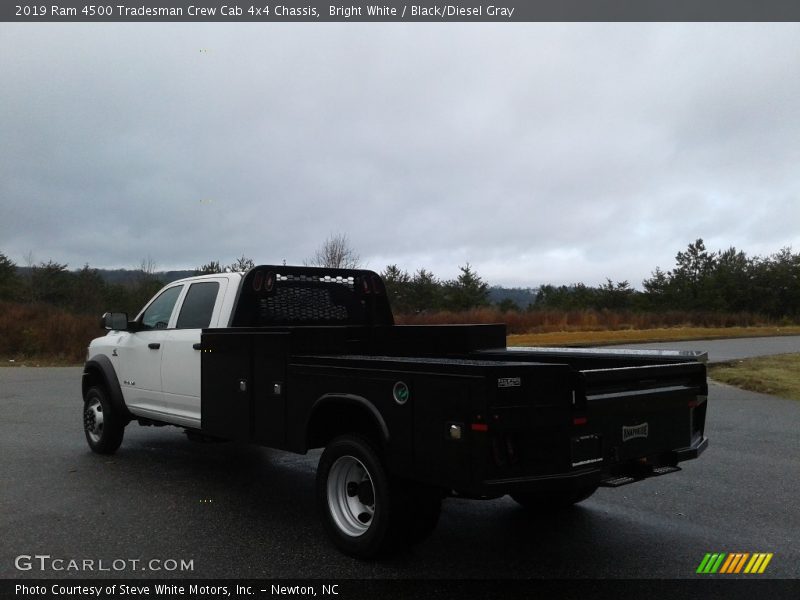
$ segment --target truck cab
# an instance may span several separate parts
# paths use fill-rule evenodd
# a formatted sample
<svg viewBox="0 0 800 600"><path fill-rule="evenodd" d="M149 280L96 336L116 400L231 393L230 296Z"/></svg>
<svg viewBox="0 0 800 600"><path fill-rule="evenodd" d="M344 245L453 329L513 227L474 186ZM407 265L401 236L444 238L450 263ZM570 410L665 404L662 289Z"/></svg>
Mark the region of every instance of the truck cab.
<svg viewBox="0 0 800 600"><path fill-rule="evenodd" d="M119 380L121 393L128 410L133 416L200 430L201 426L201 333L204 328L227 327L242 277L242 273L223 273L182 279L167 285L147 303L133 321L126 323L124 330L110 330L106 336L92 340L88 354L108 357Z"/></svg>

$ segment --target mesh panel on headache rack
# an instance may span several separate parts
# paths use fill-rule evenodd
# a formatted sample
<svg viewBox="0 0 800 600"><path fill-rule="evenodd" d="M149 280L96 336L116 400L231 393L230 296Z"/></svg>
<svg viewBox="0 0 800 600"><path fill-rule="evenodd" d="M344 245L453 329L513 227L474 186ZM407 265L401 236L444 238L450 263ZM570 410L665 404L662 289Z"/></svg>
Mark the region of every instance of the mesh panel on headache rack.
<svg viewBox="0 0 800 600"><path fill-rule="evenodd" d="M348 321L348 311L344 306L333 304L329 289L319 288L280 287L270 296L259 299L259 320L262 325L271 322L338 321Z"/></svg>
<svg viewBox="0 0 800 600"><path fill-rule="evenodd" d="M354 294L352 279L339 281L313 277L279 276L276 288L272 293L258 298L258 325L266 325L277 323L321 323L342 324L363 320L363 307Z"/></svg>

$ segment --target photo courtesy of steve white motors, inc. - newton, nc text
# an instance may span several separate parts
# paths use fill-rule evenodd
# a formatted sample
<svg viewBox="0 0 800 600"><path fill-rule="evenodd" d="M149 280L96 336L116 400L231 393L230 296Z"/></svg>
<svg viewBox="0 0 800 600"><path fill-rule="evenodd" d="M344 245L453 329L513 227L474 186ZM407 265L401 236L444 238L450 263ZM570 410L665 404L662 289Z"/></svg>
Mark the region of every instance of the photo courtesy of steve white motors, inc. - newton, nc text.
<svg viewBox="0 0 800 600"><path fill-rule="evenodd" d="M800 109L800 0L466 0L455 2L271 0L9 0L0 8L0 600L158 600L606 598L800 598Z"/></svg>

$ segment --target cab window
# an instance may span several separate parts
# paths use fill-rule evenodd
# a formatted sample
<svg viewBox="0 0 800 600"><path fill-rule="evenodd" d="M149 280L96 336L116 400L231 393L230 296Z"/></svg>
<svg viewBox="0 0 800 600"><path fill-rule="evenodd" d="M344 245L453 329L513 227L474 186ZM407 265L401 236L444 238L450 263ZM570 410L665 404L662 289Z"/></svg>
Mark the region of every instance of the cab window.
<svg viewBox="0 0 800 600"><path fill-rule="evenodd" d="M142 316L141 322L144 327L154 329L166 329L174 307L183 286L175 286L165 290L151 303Z"/></svg>
<svg viewBox="0 0 800 600"><path fill-rule="evenodd" d="M191 285L183 302L177 323L177 328L205 328L209 326L211 321L213 311L219 289L219 282L199 282Z"/></svg>

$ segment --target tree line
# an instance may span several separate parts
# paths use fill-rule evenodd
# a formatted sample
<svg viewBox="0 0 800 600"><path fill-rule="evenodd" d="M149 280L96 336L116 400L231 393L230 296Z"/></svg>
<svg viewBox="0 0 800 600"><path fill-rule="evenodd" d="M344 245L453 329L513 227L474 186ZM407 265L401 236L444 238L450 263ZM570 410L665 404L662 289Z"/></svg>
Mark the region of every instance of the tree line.
<svg viewBox="0 0 800 600"><path fill-rule="evenodd" d="M98 271L87 264L78 271L69 271L68 265L50 260L20 270L5 254L0 253L0 300L24 303L42 303L55 306L78 314L99 314L111 308L134 313L163 285L154 269L154 263L143 261L141 268L132 271L130 279L124 283L108 283Z"/></svg>
<svg viewBox="0 0 800 600"><path fill-rule="evenodd" d="M389 265L380 274L385 284L390 303L394 312L400 314L411 314L426 311L446 311L458 312L489 305L489 287L468 263L459 267L460 273L454 280L440 280L431 272L421 268L412 275L394 265Z"/></svg>
<svg viewBox="0 0 800 600"><path fill-rule="evenodd" d="M776 318L800 316L800 253L793 253L790 248L784 248L769 256L749 256L744 252L733 247L723 251L710 252L700 237L676 254L674 268L665 271L658 266L642 283L642 291L633 289L628 281L614 282L610 279L595 288L581 283L565 286L544 285L539 289L532 308L562 309L629 310L652 312L670 310L691 312L696 311L719 313L751 313Z"/></svg>
<svg viewBox="0 0 800 600"><path fill-rule="evenodd" d="M595 287L583 284L541 286L527 310L598 310L651 312L676 311L730 313L746 312L776 318L797 318L800 314L800 256L787 247L767 257L749 256L735 248L714 252L708 251L702 239L698 239L676 254L674 267L665 271L658 266L642 283L642 290L634 289L628 281L615 282L610 279ZM164 284L151 259L145 259L125 283L110 283L88 264L76 271L70 271L67 265L49 260L20 270L5 254L0 253L0 300L54 305L76 313L97 314L109 309L135 313ZM442 280L424 268L411 273L391 264L381 272L394 312L398 314L414 314L443 311L459 312L490 306L488 283L468 264L460 266L457 278ZM330 238L307 264L332 267L358 267L358 256L348 247L346 238ZM194 269L195 274L227 271L244 271L253 266L253 260L243 255L227 266L213 260ZM494 305L502 311L524 311L509 298Z"/></svg>

